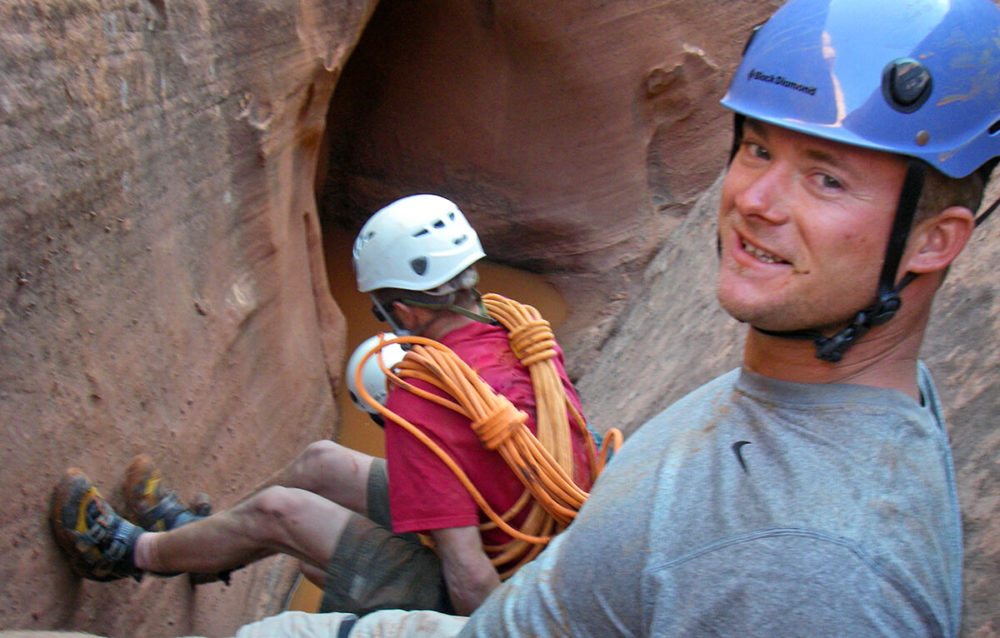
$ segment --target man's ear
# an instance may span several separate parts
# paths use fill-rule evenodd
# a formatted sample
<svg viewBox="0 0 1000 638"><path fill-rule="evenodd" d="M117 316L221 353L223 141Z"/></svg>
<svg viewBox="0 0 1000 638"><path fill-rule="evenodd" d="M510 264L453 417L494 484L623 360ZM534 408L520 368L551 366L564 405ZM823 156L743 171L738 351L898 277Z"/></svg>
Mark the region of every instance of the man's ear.
<svg viewBox="0 0 1000 638"><path fill-rule="evenodd" d="M953 206L919 223L911 232L906 256L902 270L919 274L941 271L945 270L963 250L975 227L974 215L967 207Z"/></svg>
<svg viewBox="0 0 1000 638"><path fill-rule="evenodd" d="M397 300L392 303L391 309L396 318L398 319L404 329L410 329L411 325L415 325L414 311L416 309Z"/></svg>
<svg viewBox="0 0 1000 638"><path fill-rule="evenodd" d="M393 313L400 323L402 328L412 331L425 324L428 320L430 312L425 309L408 305L400 301L395 301L392 305L392 309Z"/></svg>

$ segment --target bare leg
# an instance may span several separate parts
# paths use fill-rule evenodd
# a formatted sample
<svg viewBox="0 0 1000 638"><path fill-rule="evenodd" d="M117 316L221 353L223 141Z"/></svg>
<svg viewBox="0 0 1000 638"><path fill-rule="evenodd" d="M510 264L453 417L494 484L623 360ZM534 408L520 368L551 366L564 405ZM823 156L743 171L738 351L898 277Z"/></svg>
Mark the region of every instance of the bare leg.
<svg viewBox="0 0 1000 638"><path fill-rule="evenodd" d="M286 553L320 569L328 563L351 514L349 510L319 495L300 489L272 486L259 491L232 508L168 532L148 533L141 535L137 544L147 544L136 552L137 567L153 571L211 573L239 567L274 553Z"/></svg>
<svg viewBox="0 0 1000 638"><path fill-rule="evenodd" d="M364 515L367 511L367 480L373 457L322 439L311 444L290 463L260 484L243 500L231 508L168 532L143 534L139 539L136 555L137 567L165 573L183 571L210 573L236 568L275 553L289 554L322 572L332 555L351 511Z"/></svg>
<svg viewBox="0 0 1000 638"><path fill-rule="evenodd" d="M321 440L310 444L293 461L261 483L254 492L270 486L280 486L298 488L312 492L362 515L367 514L367 480L373 457L327 440Z"/></svg>

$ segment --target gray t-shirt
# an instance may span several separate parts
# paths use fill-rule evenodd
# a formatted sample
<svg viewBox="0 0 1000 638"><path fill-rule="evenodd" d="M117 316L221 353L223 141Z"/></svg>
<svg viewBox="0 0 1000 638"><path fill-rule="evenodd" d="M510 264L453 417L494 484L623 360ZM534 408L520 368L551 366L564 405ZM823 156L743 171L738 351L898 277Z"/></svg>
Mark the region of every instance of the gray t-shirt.
<svg viewBox="0 0 1000 638"><path fill-rule="evenodd" d="M918 371L924 406L897 391L854 385L802 384L779 381L736 369L688 395L633 433L600 478L576 521L535 560L493 593L466 625L461 636L871 636L956 636L961 608L961 526L950 452L933 383L922 363Z"/></svg>

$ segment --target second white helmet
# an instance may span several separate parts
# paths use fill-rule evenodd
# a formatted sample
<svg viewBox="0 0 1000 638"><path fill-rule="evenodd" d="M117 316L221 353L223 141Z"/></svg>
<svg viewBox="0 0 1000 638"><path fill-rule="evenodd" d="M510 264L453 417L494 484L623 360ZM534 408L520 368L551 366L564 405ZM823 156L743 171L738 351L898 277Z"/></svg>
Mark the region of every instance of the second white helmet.
<svg viewBox="0 0 1000 638"><path fill-rule="evenodd" d="M358 409L371 414L377 414L376 410L363 399L358 389L357 378L357 370L363 358L380 344L380 340L390 340L396 338L395 334L389 332L370 337L361 343L355 350L349 359L346 370L347 386L351 400ZM387 378L380 367L377 355L373 355L365 361L361 371L361 382L368 393L377 402L384 405L388 392ZM406 352L399 343L385 345L381 350L381 355L383 362L387 368L391 368L404 358Z"/></svg>
<svg viewBox="0 0 1000 638"><path fill-rule="evenodd" d="M356 238L353 249L353 261L359 292L366 292L386 288L431 292L436 288L448 282L485 256L478 235L455 204L446 198L430 194L420 194L402 198L377 211L364 225Z"/></svg>

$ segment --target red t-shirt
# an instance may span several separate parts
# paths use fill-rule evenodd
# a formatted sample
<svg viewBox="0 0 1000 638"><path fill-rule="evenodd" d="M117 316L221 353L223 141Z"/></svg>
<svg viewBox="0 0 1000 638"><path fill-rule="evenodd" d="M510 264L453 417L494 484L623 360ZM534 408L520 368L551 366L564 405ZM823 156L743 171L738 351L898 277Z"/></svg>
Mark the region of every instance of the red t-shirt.
<svg viewBox="0 0 1000 638"><path fill-rule="evenodd" d="M399 533L476 525L489 520L450 469L418 439L391 421L386 421L385 433L388 478L393 531ZM423 399L404 389L395 387L388 394L386 406L423 431L455 460L497 513L503 515L517 500L525 489L498 452L487 450L472 430L468 419L456 412ZM518 360L510 348L507 331L502 327L473 322L447 334L441 341L483 378L486 383L528 414L527 426L535 433L536 405L529 372ZM571 420L576 467L573 479L586 491L590 488L588 457L583 436ZM579 399L565 373L562 352L557 348L556 366L570 401L580 410ZM483 534L484 544L503 544L511 538L497 529ZM431 392L443 394L428 384L411 379L411 383ZM522 520L514 520L512 525L519 530Z"/></svg>

